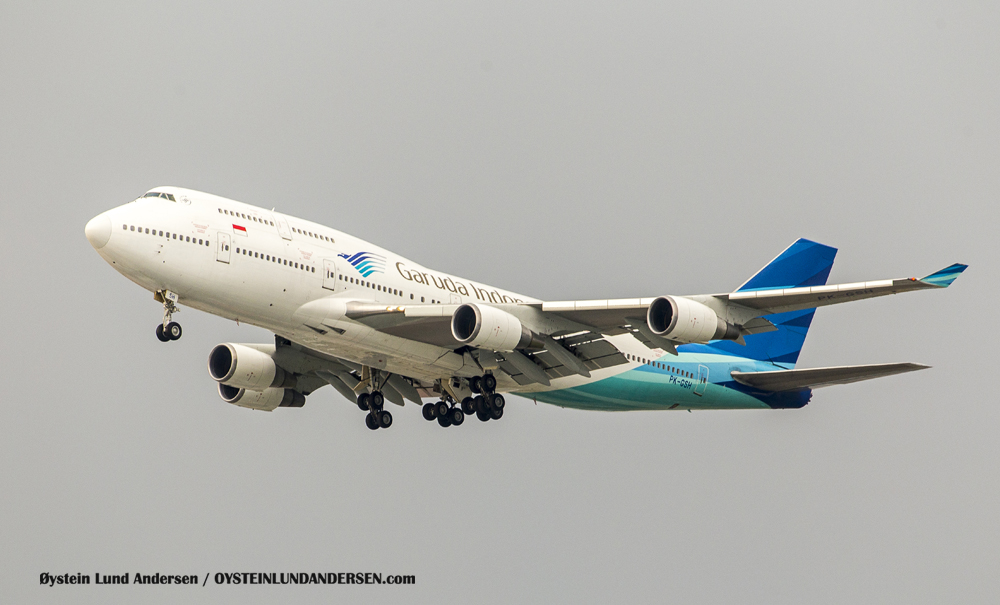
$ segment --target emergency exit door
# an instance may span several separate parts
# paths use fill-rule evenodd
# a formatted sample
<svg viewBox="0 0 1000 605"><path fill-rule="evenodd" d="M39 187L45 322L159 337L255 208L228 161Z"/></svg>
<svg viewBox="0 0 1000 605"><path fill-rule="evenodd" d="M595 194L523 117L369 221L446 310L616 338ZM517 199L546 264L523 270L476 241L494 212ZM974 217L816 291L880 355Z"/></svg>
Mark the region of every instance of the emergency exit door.
<svg viewBox="0 0 1000 605"><path fill-rule="evenodd" d="M331 290L336 290L337 274L336 265L333 259L324 259L323 262L324 269L323 284L323 288Z"/></svg>
<svg viewBox="0 0 1000 605"><path fill-rule="evenodd" d="M230 263L231 253L230 247L231 239L231 235L220 232L218 233L217 252L217 262Z"/></svg>

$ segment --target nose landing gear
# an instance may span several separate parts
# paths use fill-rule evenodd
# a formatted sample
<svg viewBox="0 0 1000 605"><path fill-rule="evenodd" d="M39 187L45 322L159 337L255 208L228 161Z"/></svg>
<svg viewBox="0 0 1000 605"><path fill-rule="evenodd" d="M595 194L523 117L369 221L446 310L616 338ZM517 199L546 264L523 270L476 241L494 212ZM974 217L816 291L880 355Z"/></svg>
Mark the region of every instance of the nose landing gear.
<svg viewBox="0 0 1000 605"><path fill-rule="evenodd" d="M180 311L176 305L178 298L176 294L168 290L161 290L154 293L154 299L162 303L164 307L163 322L157 326L155 331L157 339L163 342L168 342L172 340L178 340L182 335L182 329L179 323L172 321L172 314Z"/></svg>

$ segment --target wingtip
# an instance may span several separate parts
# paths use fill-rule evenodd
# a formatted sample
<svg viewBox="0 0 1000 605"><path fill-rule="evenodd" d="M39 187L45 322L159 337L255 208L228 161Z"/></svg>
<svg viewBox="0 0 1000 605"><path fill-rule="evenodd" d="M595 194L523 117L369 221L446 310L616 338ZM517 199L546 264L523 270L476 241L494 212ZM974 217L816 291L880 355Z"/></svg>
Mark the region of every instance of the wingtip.
<svg viewBox="0 0 1000 605"><path fill-rule="evenodd" d="M950 285L968 268L967 264L956 263L929 275L919 280L924 283L943 288Z"/></svg>

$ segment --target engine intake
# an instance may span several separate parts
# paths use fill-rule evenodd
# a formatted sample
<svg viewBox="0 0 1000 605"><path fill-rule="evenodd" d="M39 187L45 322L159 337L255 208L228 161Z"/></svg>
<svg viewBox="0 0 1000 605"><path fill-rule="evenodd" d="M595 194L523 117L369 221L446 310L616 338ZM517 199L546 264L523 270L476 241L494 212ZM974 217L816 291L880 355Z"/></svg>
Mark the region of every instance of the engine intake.
<svg viewBox="0 0 1000 605"><path fill-rule="evenodd" d="M664 296L655 299L650 305L647 311L647 325L654 334L680 343L704 343L714 340L737 340L741 335L738 327L718 317L715 311L705 305L683 297Z"/></svg>
<svg viewBox="0 0 1000 605"><path fill-rule="evenodd" d="M213 379L228 386L258 391L273 387L293 387L295 382L294 375L277 366L271 356L256 349L240 344L226 343L218 345L211 351L208 361L209 372Z"/></svg>
<svg viewBox="0 0 1000 605"><path fill-rule="evenodd" d="M278 407L303 407L306 398L300 393L291 389L275 388L268 388L262 391L256 391L239 388L220 383L218 388L220 397L228 403L247 408L263 411L271 411Z"/></svg>
<svg viewBox="0 0 1000 605"><path fill-rule="evenodd" d="M521 324L520 320L509 313L491 306L468 303L458 307L452 317L451 326L452 334L457 341L470 346L496 351L508 352L530 346L536 339L535 335Z"/></svg>

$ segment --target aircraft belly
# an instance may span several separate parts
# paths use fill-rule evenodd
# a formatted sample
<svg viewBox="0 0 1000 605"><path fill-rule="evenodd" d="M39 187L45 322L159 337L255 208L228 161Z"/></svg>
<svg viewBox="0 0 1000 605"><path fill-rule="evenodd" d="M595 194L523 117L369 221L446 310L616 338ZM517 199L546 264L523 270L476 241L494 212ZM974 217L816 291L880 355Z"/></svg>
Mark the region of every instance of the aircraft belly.
<svg viewBox="0 0 1000 605"><path fill-rule="evenodd" d="M693 355L679 361L673 355L664 359L697 377L699 365L707 368L709 377L717 380L698 387L697 379L658 369L648 365L641 365L609 377L600 377L586 384L524 394L524 396L563 407L580 409L614 411L680 409L766 409L770 407L764 401L745 392L730 388L718 382L731 382L728 374L736 368L746 368L756 362L735 358L727 359L721 356Z"/></svg>

